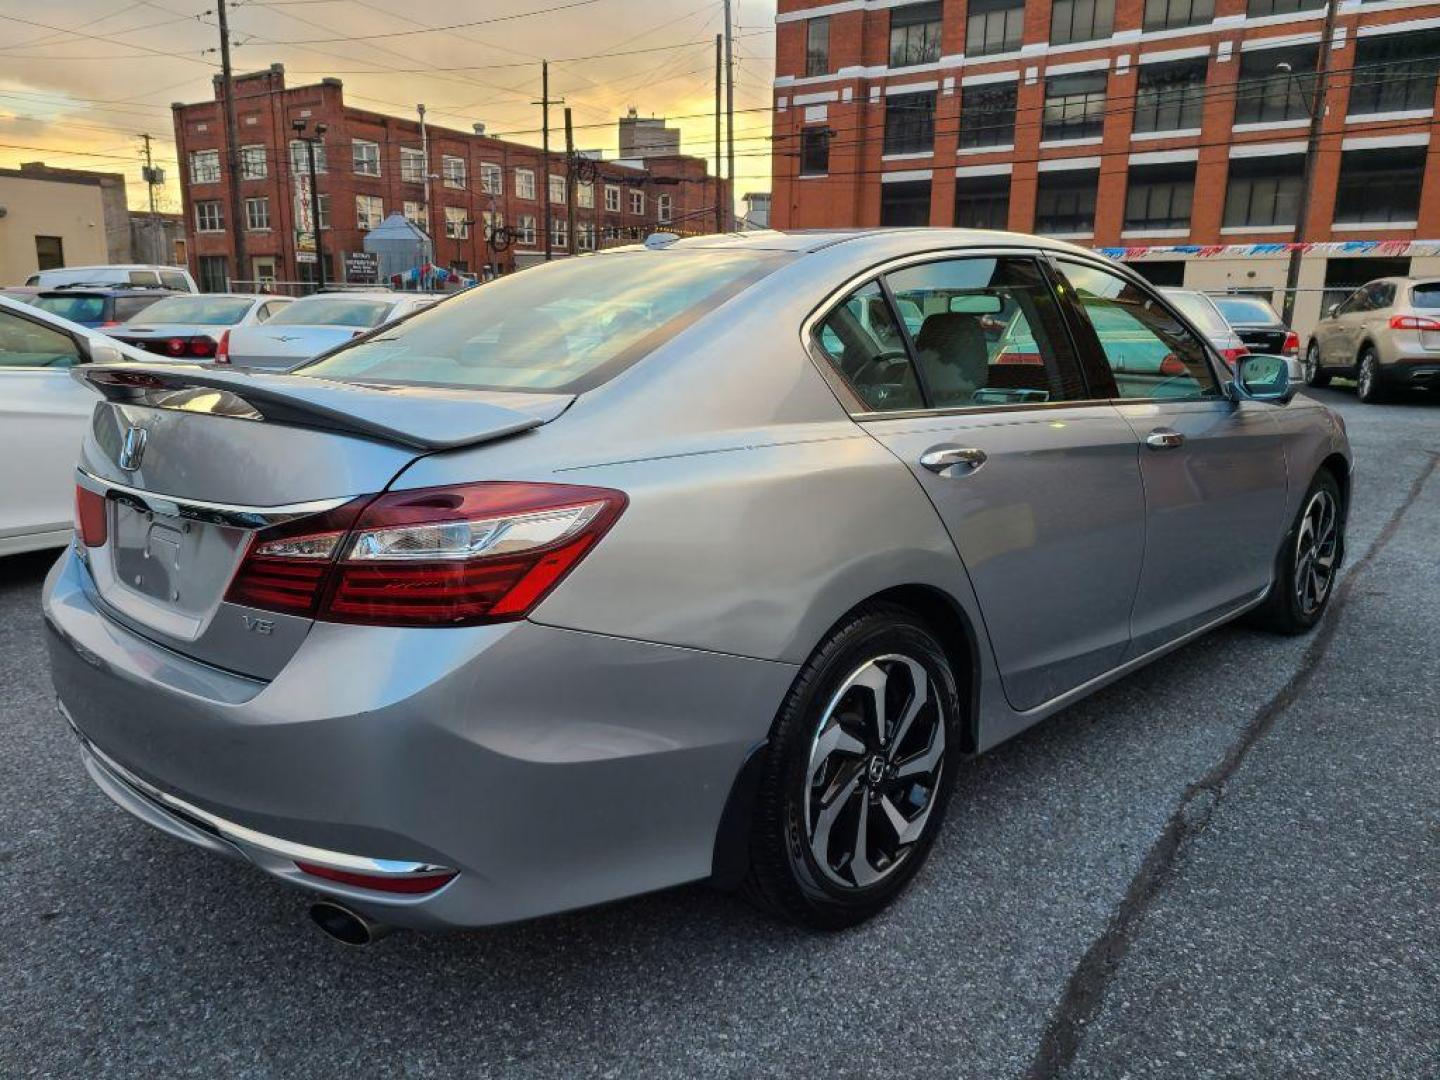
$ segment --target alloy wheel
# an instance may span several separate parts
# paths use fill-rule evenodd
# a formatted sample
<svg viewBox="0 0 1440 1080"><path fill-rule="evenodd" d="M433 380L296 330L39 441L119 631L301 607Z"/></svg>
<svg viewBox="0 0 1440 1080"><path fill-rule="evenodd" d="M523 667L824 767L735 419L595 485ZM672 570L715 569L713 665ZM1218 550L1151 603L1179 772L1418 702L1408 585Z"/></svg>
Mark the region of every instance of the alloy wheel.
<svg viewBox="0 0 1440 1080"><path fill-rule="evenodd" d="M1303 367L1303 375L1304 381L1308 384L1313 382L1318 368L1318 350L1312 345L1306 354Z"/></svg>
<svg viewBox="0 0 1440 1080"><path fill-rule="evenodd" d="M1360 398L1364 399L1370 396L1375 376L1373 355L1367 353L1362 359L1357 379L1357 393Z"/></svg>
<svg viewBox="0 0 1440 1080"><path fill-rule="evenodd" d="M891 653L867 661L848 676L831 700L811 739L804 796L806 837L815 863L830 882L843 888L864 888L883 880L901 866L924 833L941 782L945 749L945 719L934 681L919 660Z"/></svg>
<svg viewBox="0 0 1440 1080"><path fill-rule="evenodd" d="M1313 494L1302 516L1297 536L1293 588L1300 611L1307 617L1315 613L1323 604L1333 583L1338 545L1338 505L1332 493L1322 488Z"/></svg>

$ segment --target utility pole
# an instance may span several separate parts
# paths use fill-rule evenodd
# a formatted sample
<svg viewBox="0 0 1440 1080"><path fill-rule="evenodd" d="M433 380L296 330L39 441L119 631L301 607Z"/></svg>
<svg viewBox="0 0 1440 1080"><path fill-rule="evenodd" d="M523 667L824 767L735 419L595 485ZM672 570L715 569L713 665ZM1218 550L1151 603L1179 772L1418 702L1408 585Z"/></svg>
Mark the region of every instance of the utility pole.
<svg viewBox="0 0 1440 1080"><path fill-rule="evenodd" d="M549 187L550 154L549 149L549 116L548 111L550 103L548 85L548 60L542 60L542 101L531 103L542 105L542 174L539 194L543 201L544 257L545 261L551 261L553 257L552 230L552 214Z"/></svg>
<svg viewBox="0 0 1440 1080"><path fill-rule="evenodd" d="M417 106L423 163L423 202L426 242L430 249L427 255L427 261L433 261L434 251L431 239L434 235L431 214L431 178L430 159L428 151L428 135L425 117L427 108L421 102Z"/></svg>
<svg viewBox="0 0 1440 1080"><path fill-rule="evenodd" d="M144 143L145 165L143 176L147 186L149 203L150 255L152 263L159 265L166 261L162 258L157 237L160 231L156 202L156 187L159 182L159 175L153 164L151 148L151 135L147 133L141 136Z"/></svg>
<svg viewBox="0 0 1440 1080"><path fill-rule="evenodd" d="M734 142L734 114L733 41L731 0L724 0L724 38L726 79L727 149L727 176L731 185L731 199L732 205L725 210L724 218L728 225L733 215L733 188L735 169ZM722 194L717 184L717 198ZM1329 0L1333 5L1337 0Z"/></svg>
<svg viewBox="0 0 1440 1080"><path fill-rule="evenodd" d="M567 254L574 256L577 251L577 240L578 224L576 220L576 197L575 188L577 177L575 150L573 138L572 113L571 108L567 106L564 110L564 117L567 165L566 170L567 249Z"/></svg>
<svg viewBox="0 0 1440 1080"><path fill-rule="evenodd" d="M241 215L240 170L239 166L238 127L235 108L226 0L217 0L216 9L219 31L222 68L222 103L226 135L226 163L229 210L236 268L234 280L246 280L248 261L245 240L245 224Z"/></svg>
<svg viewBox="0 0 1440 1080"><path fill-rule="evenodd" d="M315 144L322 140L329 126L322 122L317 122L314 127L315 133L312 137L304 134L308 122L301 117L292 121L292 127L307 147L310 193L311 226L316 248L318 289L323 290L326 286L326 258L323 244L315 151Z"/></svg>
<svg viewBox="0 0 1440 1080"><path fill-rule="evenodd" d="M721 127L722 61L722 34L717 34L715 38L715 176L714 197L715 201L714 212L716 233L724 232L724 222L721 189L721 160L722 150L721 141L722 131Z"/></svg>
<svg viewBox="0 0 1440 1080"><path fill-rule="evenodd" d="M1317 161L1326 109L1330 68L1329 57L1338 7L1338 0L1327 0L1325 16L1317 61L1306 153L1303 166L1301 193L1287 270L1285 292L1282 301L1282 318L1287 326L1293 325L1303 252Z"/></svg>

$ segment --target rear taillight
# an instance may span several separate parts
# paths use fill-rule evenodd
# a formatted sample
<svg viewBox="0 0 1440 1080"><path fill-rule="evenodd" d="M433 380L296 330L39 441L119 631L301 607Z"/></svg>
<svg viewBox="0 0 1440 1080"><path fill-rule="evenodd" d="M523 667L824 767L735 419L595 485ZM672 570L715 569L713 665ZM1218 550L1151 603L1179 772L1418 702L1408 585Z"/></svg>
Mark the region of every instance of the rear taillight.
<svg viewBox="0 0 1440 1080"><path fill-rule="evenodd" d="M168 339L165 344L165 352L169 355L177 357L183 355L186 350L186 341L182 338L176 337Z"/></svg>
<svg viewBox="0 0 1440 1080"><path fill-rule="evenodd" d="M189 338L187 351L192 357L205 358L214 356L216 351L216 341L204 335Z"/></svg>
<svg viewBox="0 0 1440 1080"><path fill-rule="evenodd" d="M574 567L624 510L626 497L615 490L552 484L489 482L391 493L353 502L326 514L258 533L226 596L230 602L339 622L387 625L455 626L522 618Z"/></svg>
<svg viewBox="0 0 1440 1080"><path fill-rule="evenodd" d="M1293 356L1298 357L1300 349L1298 336L1294 331L1287 332L1284 343L1282 347L1282 354L1286 356Z"/></svg>
<svg viewBox="0 0 1440 1080"><path fill-rule="evenodd" d="M222 334L215 352L214 359L214 363L219 364L227 364L231 363L229 355L230 335L230 330L226 329Z"/></svg>
<svg viewBox="0 0 1440 1080"><path fill-rule="evenodd" d="M1167 353L1162 359L1159 366L1159 374L1167 377L1184 376L1188 374L1189 370L1184 363L1174 353Z"/></svg>
<svg viewBox="0 0 1440 1080"><path fill-rule="evenodd" d="M1234 347L1222 349L1221 353L1229 367L1233 370L1236 364L1241 357L1248 355L1248 349L1244 347Z"/></svg>
<svg viewBox="0 0 1440 1080"><path fill-rule="evenodd" d="M1440 331L1440 321L1430 318L1411 315L1397 315L1392 316L1389 321L1389 328L1395 330Z"/></svg>
<svg viewBox="0 0 1440 1080"><path fill-rule="evenodd" d="M100 547L106 543L108 532L105 496L78 485L75 490L75 523L76 529L86 547Z"/></svg>

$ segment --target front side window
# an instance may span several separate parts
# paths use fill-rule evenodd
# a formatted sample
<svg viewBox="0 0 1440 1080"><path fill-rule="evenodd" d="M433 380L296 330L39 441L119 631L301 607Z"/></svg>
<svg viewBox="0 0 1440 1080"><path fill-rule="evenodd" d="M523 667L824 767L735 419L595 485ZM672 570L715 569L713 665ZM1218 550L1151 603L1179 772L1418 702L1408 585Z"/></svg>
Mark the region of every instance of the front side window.
<svg viewBox="0 0 1440 1080"><path fill-rule="evenodd" d="M1016 116L1018 79L1001 82L963 86L962 93L959 144L962 148L1000 147L1013 145Z"/></svg>
<svg viewBox="0 0 1440 1080"><path fill-rule="evenodd" d="M1050 44L1061 44L1102 39L1110 36L1113 28L1114 0L1055 0L1052 4Z"/></svg>
<svg viewBox="0 0 1440 1080"><path fill-rule="evenodd" d="M1006 230L1008 221L1011 177L1008 173L1004 175L957 177L955 184L955 223L957 227Z"/></svg>
<svg viewBox="0 0 1440 1080"><path fill-rule="evenodd" d="M800 176L826 175L829 170L830 129L823 127L802 128L800 139Z"/></svg>
<svg viewBox="0 0 1440 1080"><path fill-rule="evenodd" d="M1047 171L1039 174L1037 185L1035 231L1043 235L1069 236L1086 236L1093 233L1098 185L1098 170L1090 169Z"/></svg>
<svg viewBox="0 0 1440 1080"><path fill-rule="evenodd" d="M909 4L891 9L889 66L895 68L934 63L939 60L941 53L941 2Z"/></svg>
<svg viewBox="0 0 1440 1080"><path fill-rule="evenodd" d="M1423 147L1397 147L1384 149L1343 151L1333 220L1342 223L1414 223L1418 219L1422 184L1426 165L1427 149Z"/></svg>
<svg viewBox="0 0 1440 1080"><path fill-rule="evenodd" d="M1011 52L1021 48L1024 16L1024 0L971 0L967 8L965 56L974 57Z"/></svg>
<svg viewBox="0 0 1440 1080"><path fill-rule="evenodd" d="M442 155L442 174L444 186L449 188L462 189L467 186L467 171L465 158L448 155Z"/></svg>
<svg viewBox="0 0 1440 1080"><path fill-rule="evenodd" d="M1165 229L1189 229L1195 184L1196 165L1193 161L1161 164L1131 166L1128 173L1124 228L1128 230Z"/></svg>
<svg viewBox="0 0 1440 1080"><path fill-rule="evenodd" d="M891 95L886 98L883 149L884 154L923 153L933 149L936 96L934 91Z"/></svg>
<svg viewBox="0 0 1440 1080"><path fill-rule="evenodd" d="M68 368L80 362L79 347L70 336L54 328L33 322L0 308L0 368Z"/></svg>
<svg viewBox="0 0 1440 1080"><path fill-rule="evenodd" d="M215 183L219 181L220 175L219 150L204 150L202 151L192 151L190 155L190 170L191 182L196 184Z"/></svg>
<svg viewBox="0 0 1440 1080"><path fill-rule="evenodd" d="M1139 65L1133 131L1148 132L1199 129L1204 101L1208 60L1205 56L1177 61L1145 64Z"/></svg>
<svg viewBox="0 0 1440 1080"><path fill-rule="evenodd" d="M807 77L819 76L829 74L829 20L828 15L807 20L806 35L806 68L805 73Z"/></svg>
<svg viewBox="0 0 1440 1080"><path fill-rule="evenodd" d="M1286 155L1234 159L1230 161L1223 222L1225 228L1294 226L1297 221L1303 174L1303 155Z"/></svg>
<svg viewBox="0 0 1440 1080"><path fill-rule="evenodd" d="M1056 76L1046 79L1042 134L1044 141L1099 137L1102 133L1105 115L1107 72L1097 71Z"/></svg>
<svg viewBox="0 0 1440 1080"><path fill-rule="evenodd" d="M870 411L892 411L924 408L924 402L906 347L904 336L878 284L871 282L859 289L833 310L816 328L815 339L820 351Z"/></svg>
<svg viewBox="0 0 1440 1080"><path fill-rule="evenodd" d="M1316 67L1318 56L1318 44L1275 49L1255 50L1242 53L1236 94L1235 123L1265 123L1309 118L1316 86Z"/></svg>
<svg viewBox="0 0 1440 1080"><path fill-rule="evenodd" d="M1211 22L1214 10L1213 0L1145 0L1143 30L1156 30L1185 27Z"/></svg>
<svg viewBox="0 0 1440 1080"><path fill-rule="evenodd" d="M1120 275L1097 266L1063 259L1056 261L1070 285L1115 380L1117 395L1124 399L1197 399L1217 397L1220 391L1209 366L1203 344L1154 295Z"/></svg>
<svg viewBox="0 0 1440 1080"><path fill-rule="evenodd" d="M371 141L355 139L352 142L352 154L353 170L356 174L377 177L381 176L380 153L379 144Z"/></svg>

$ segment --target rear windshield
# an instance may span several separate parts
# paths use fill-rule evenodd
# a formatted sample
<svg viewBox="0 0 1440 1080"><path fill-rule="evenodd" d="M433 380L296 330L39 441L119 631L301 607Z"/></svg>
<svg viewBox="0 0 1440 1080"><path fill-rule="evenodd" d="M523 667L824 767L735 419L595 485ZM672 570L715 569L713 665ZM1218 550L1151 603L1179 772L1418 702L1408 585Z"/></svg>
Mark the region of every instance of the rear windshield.
<svg viewBox="0 0 1440 1080"><path fill-rule="evenodd" d="M1263 324L1277 324L1281 321L1268 303L1258 299L1239 297L1217 297L1213 301L1230 323Z"/></svg>
<svg viewBox="0 0 1440 1080"><path fill-rule="evenodd" d="M254 301L247 298L223 297L211 297L197 295L162 299L143 311L145 320L156 323L202 325L233 325L244 316Z"/></svg>
<svg viewBox="0 0 1440 1080"><path fill-rule="evenodd" d="M351 299L331 297L314 297L299 300L288 305L268 321L270 325L312 325L372 328L381 324L394 306L394 301L369 299Z"/></svg>
<svg viewBox="0 0 1440 1080"><path fill-rule="evenodd" d="M380 336L337 351L302 369L306 374L331 378L457 386L483 389L576 392L595 386L667 341L686 326L780 265L782 257L770 252L698 251L647 252L635 251L583 257L525 270L473 289L403 323Z"/></svg>
<svg viewBox="0 0 1440 1080"><path fill-rule="evenodd" d="M35 301L35 306L43 310L76 322L98 322L104 319L105 298L101 296L80 295L42 296Z"/></svg>
<svg viewBox="0 0 1440 1080"><path fill-rule="evenodd" d="M1208 334L1219 332L1225 333L1229 331L1229 326L1216 310L1208 298L1198 294L1181 292L1182 293L1166 293L1167 299L1193 322Z"/></svg>
<svg viewBox="0 0 1440 1080"><path fill-rule="evenodd" d="M1412 305L1417 308L1431 309L1440 308L1440 282L1414 285L1412 291Z"/></svg>

